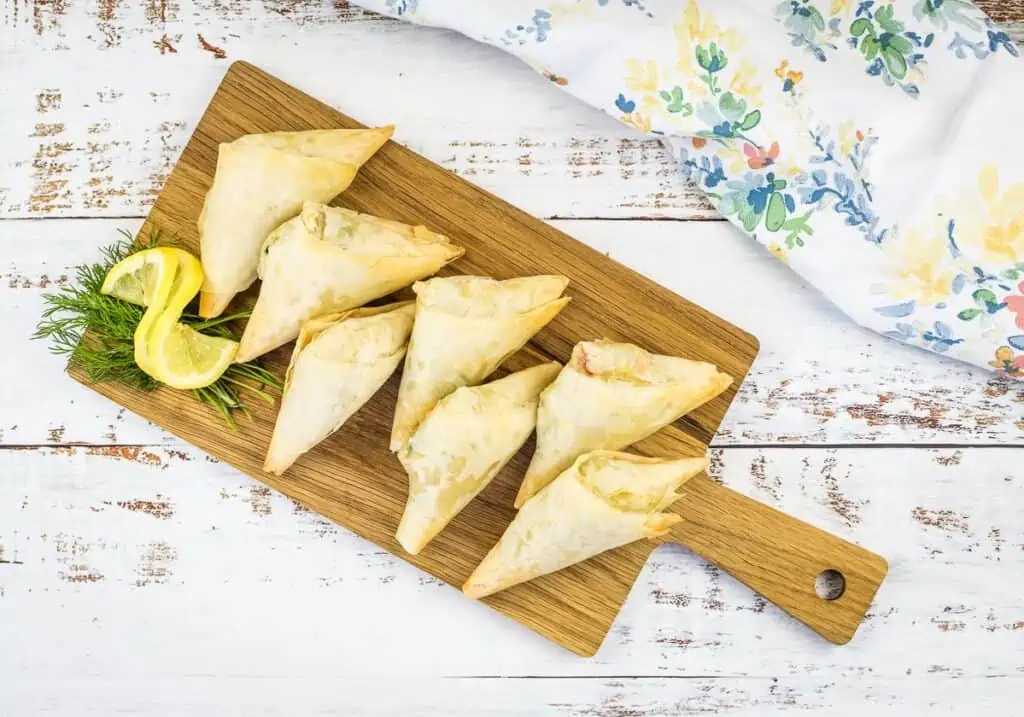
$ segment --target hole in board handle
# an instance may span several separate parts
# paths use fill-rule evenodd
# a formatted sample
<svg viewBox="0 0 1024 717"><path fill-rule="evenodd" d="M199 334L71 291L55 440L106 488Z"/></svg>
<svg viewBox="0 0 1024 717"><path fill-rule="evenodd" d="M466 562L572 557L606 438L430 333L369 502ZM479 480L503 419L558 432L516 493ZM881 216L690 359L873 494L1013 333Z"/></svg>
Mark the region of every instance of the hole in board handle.
<svg viewBox="0 0 1024 717"><path fill-rule="evenodd" d="M828 601L832 601L841 597L845 591L846 584L844 576L839 571L832 569L826 569L819 574L815 581L815 592L819 598Z"/></svg>

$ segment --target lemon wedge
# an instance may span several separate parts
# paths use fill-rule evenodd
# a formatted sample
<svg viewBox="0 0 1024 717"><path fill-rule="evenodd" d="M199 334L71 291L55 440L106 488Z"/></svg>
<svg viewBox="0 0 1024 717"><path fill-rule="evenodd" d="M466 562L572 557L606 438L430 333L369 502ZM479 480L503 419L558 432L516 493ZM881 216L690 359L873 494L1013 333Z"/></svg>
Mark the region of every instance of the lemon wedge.
<svg viewBox="0 0 1024 717"><path fill-rule="evenodd" d="M173 320L177 321L189 303L198 293L203 280L203 273L199 259L185 250L173 248L163 249L174 257L176 268L171 290L164 302L161 313L161 318L169 314L173 314Z"/></svg>
<svg viewBox="0 0 1024 717"><path fill-rule="evenodd" d="M177 266L177 250L162 247L140 251L125 258L110 269L101 287L101 293L144 307L160 304L167 300Z"/></svg>
<svg viewBox="0 0 1024 717"><path fill-rule="evenodd" d="M155 378L154 370L150 361L145 339L171 295L174 286L179 264L179 250L168 248L155 248L138 252L126 258L114 266L108 273L101 288L101 293L147 307L134 333L134 344L135 362L144 371Z"/></svg>
<svg viewBox="0 0 1024 717"><path fill-rule="evenodd" d="M165 384L178 389L202 388L215 382L232 363L237 352L238 343L229 339L201 334L190 327L174 321L164 322L165 318L176 318L168 313L161 317L151 334L148 342L154 377Z"/></svg>
<svg viewBox="0 0 1024 717"><path fill-rule="evenodd" d="M199 291L203 281L203 273L199 259L187 252L178 249L179 253L176 277L166 305L145 338L149 354L148 359L154 378L172 387L182 389L202 388L216 381L233 361L238 348L238 343L225 338L205 335L178 322L183 310Z"/></svg>
<svg viewBox="0 0 1024 717"><path fill-rule="evenodd" d="M181 389L200 388L214 383L224 372L234 359L238 346L237 342L224 338L206 335L178 322L188 303L197 295L204 279L200 261L187 251L170 247L159 247L134 253L110 269L100 292L147 308L134 334L135 361L143 371L164 384Z"/></svg>

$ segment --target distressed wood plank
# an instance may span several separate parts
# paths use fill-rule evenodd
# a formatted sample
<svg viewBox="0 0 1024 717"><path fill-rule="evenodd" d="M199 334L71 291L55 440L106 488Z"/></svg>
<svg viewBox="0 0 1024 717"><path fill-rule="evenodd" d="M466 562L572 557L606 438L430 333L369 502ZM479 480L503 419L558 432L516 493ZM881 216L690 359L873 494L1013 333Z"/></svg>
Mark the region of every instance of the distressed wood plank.
<svg viewBox="0 0 1024 717"><path fill-rule="evenodd" d="M0 621L0 638L19 649L0 651L0 677L44 675L58 683L91 674L118 680L245 676L311 680L321 685L337 676L377 678L469 677L478 675L576 677L656 676L749 677L799 676L841 682L932 675L963 678L1024 674L1024 607L1019 598L1024 582L1024 449L715 449L711 473L726 485L887 555L892 570L854 641L841 649L827 643L681 547L663 546L651 558L597 658L580 660L395 558L191 448L63 447L0 450L0 547L0 613L19 617ZM302 606L283 621L266 618L282 605Z"/></svg>
<svg viewBox="0 0 1024 717"><path fill-rule="evenodd" d="M524 711L623 717L718 711L750 716L791 709L821 714L910 714L1010 713L1017 707L1023 669L1006 656L1020 653L1019 585L1001 580L1019 575L1020 536L999 527L1008 505L1021 505L1014 450L913 451L922 462L893 461L891 450L816 452L723 450L719 469L731 485L813 520L829 504L822 526L861 538L868 526L884 539L901 540L907 525L920 532L919 553L903 556L889 584L909 606L926 597L920 613L872 614L887 647L881 676L869 655L835 664L831 655L794 646L792 628L732 582L692 566L679 573L682 551L658 555L646 579L672 581L639 587L602 667L642 648L655 674L703 675L708 655L722 676L742 657L763 677L683 679L596 677L578 680L417 677L427 648L412 651L394 635L366 661L357 659L364 644L377 648L383 633L366 618L381 600L398 600L425 642L466 644L466 618L450 605L431 635L443 591L409 600L419 586L367 552L351 562L358 549L272 495L266 498L217 465L194 470L195 481L228 493L189 498L172 490L188 484L180 470L135 466L133 447L113 456L60 447L38 461L12 463L0 453L0 644L29 644L46 637L57 672L31 669L19 651L0 650L5 705L19 713L108 714L120 709L145 714L342 712L348 714L520 714ZM332 2L201 0L91 3L7 0L2 12L0 216L142 215L181 147L223 69L217 48L230 59L253 57L325 98L376 122L404 113L398 139L535 214L548 217L713 217L684 186L655 142L641 140L540 82L513 59L442 32L408 28ZM556 224L663 282L687 281L683 293L772 340L719 436L719 442L1020 442L1023 430L1019 388L884 342L849 326L788 276L760 264L725 300L706 264L702 277L649 251L704 229L675 227L660 233L638 224L591 232L589 223ZM18 339L0 362L0 376L16 394L0 403L0 444L71 440L160 442L163 434L56 379L60 364L23 339L34 321L40 288L61 270L45 243L28 265L22 246L10 253L10 221L0 239L0 311ZM29 523L63 529L73 539L44 557L53 573L38 583L21 572L35 536L22 530L26 489L13 502L6 493L45 482L53 512ZM338 635L351 638L352 654L332 666L308 620L296 627L266 622L265 613L291 600L339 620ZM480 628L463 666L501 646L508 674L525 674L536 659L496 625ZM303 76L302 62L368 47L386 55L379 69ZM100 479L101 508L97 544L73 542L94 534L80 519L76 487ZM162 533L138 526L141 519L180 531L177 521L206 514L211 528L188 525L185 553L165 553ZM90 252L117 223L97 222L101 237L77 222L54 222L48 241L60 234ZM982 5L1021 41L1024 2L989 0ZM875 504L903 494L909 480L922 500L896 500L913 523L874 521ZM113 566L122 592L88 594L108 582L72 567L89 555ZM746 276L749 247L723 231L701 251L727 246ZM996 491L977 504L961 502L1002 470L1017 493ZM786 630L740 633L744 617L760 609ZM229 526L237 534L208 561L195 545ZM480 102L452 114L445 92L469 84ZM138 457L173 467L179 447L139 449ZM190 661L210 646L215 669L192 673ZM934 491L935 466L964 467ZM338 581L327 585L295 572L305 564ZM239 655L251 647L267 659L246 661L235 671ZM24 617L37 628L13 637L9 631ZM847 472L873 483L851 491ZM169 634L178 614L189 629L182 635ZM808 505L791 502L805 491L815 497ZM388 664L388 674L360 676ZM217 619L200 620L207 605ZM126 471L111 480L111 464Z"/></svg>
<svg viewBox="0 0 1024 717"><path fill-rule="evenodd" d="M342 0L154 0L132 3L112 2L89 3L84 0L68 0L58 3L28 0L6 0L3 16L4 27L11 31L21 44L36 44L49 49L82 49L91 45L102 47L122 47L133 42L148 47L145 41L169 32L180 33L204 26L228 36L248 30L298 27L325 28L342 23L368 23L381 31L396 26L396 21L363 10ZM1024 23L1024 11L1019 0L976 0L976 4L1007 29L1019 32L1019 26ZM108 26L114 29L113 33L105 31ZM107 41L114 34L116 42Z"/></svg>
<svg viewBox="0 0 1024 717"><path fill-rule="evenodd" d="M886 442L924 444L1024 444L1024 384L891 342L854 325L771 256L724 223L565 221L554 225L760 337L762 351L715 439L716 445L766 444L844 444ZM63 375L63 359L48 354L43 343L27 341L41 310L41 295L65 281L72 265L96 259L98 247L117 238L117 229L136 230L137 221L54 220L5 222L0 244L0 319L16 339L0 355L0 376L7 377L6 400L0 403L0 444L87 443L177 443L161 431L74 384Z"/></svg>
<svg viewBox="0 0 1024 717"><path fill-rule="evenodd" d="M399 31L402 23L363 10L342 0L148 0L127 3L114 0L91 3L84 0L6 0L2 18L10 45L15 49L34 49L81 52L95 49L147 51L163 56L201 52L216 56L215 50L205 47L194 34L205 32L207 45L221 43L226 53L232 41L259 34L285 37L299 30L312 34L330 35L346 25L359 24L367 31L382 34ZM977 4L1019 41L1024 40L1024 8L1019 0L977 0Z"/></svg>
<svg viewBox="0 0 1024 717"><path fill-rule="evenodd" d="M419 28L373 16L343 3L277 0L156 0L102 3L7 0L3 16L5 64L0 83L6 110L0 117L0 157L0 217L144 215L226 66L231 59L255 59L267 70L367 123L396 122L399 141L539 217L596 218L654 217L711 219L717 216L694 188L680 179L675 166L656 140L642 137L535 76L533 71L511 56L449 32ZM1020 41L1024 36L1024 2L990 0L985 6ZM323 65L324 58L333 58L332 67L358 67L356 72L309 72Z"/></svg>
<svg viewBox="0 0 1024 717"><path fill-rule="evenodd" d="M5 692L10 704L23 715L41 714L76 717L124 712L145 717L177 717L182 714L242 714L257 717L297 714L343 714L347 717L376 717L383 714L423 717L514 717L543 714L571 717L657 717L724 713L736 717L762 717L791 711L810 716L851 717L905 717L909 715L1016 714L1023 680L1017 675L988 678L956 678L941 674L912 675L898 680L859 676L854 680L835 680L828 675L745 678L603 678L582 680L486 677L478 679L412 678L400 676L370 678L331 674L328 679L293 677L270 679L260 675L194 675L184 679L104 674L62 681L56 691L54 681L36 676L20 677Z"/></svg>
<svg viewBox="0 0 1024 717"><path fill-rule="evenodd" d="M262 34L246 35L230 58L259 58L260 66L368 124L396 123L396 140L538 217L717 217L694 188L686 184L658 140L643 137L538 78L532 70L503 52L452 35L396 24L383 33L368 32L362 24L339 23L327 34L303 26L284 38ZM0 85L8 110L0 116L0 146L10 146L0 161L0 215L9 218L59 216L126 216L145 215L228 65L205 54L164 56L113 49L94 53L69 66L64 53L31 51L10 54ZM336 55L339 66L358 61L360 72L308 73L308 67ZM453 88L473 87L472 101L453 100Z"/></svg>
<svg viewBox="0 0 1024 717"><path fill-rule="evenodd" d="M1024 42L1024 2L1020 0L975 0L976 4L981 8L995 21L1004 27L1018 44Z"/></svg>

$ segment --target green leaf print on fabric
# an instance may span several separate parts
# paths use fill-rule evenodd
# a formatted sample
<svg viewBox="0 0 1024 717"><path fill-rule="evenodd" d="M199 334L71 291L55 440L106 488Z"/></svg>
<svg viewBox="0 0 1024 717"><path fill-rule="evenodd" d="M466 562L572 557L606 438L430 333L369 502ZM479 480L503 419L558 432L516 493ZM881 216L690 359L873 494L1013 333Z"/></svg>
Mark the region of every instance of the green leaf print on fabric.
<svg viewBox="0 0 1024 717"><path fill-rule="evenodd" d="M891 5L884 5L875 9L876 0L863 0L857 5L856 18L849 27L851 46L859 51L868 63L866 70L867 74L881 77L886 84L898 86L908 95L915 98L921 93L915 82L906 81L909 69L924 64L924 54L917 49L930 47L935 36L931 33L922 38L918 33L906 31L904 24L895 17L895 8Z"/></svg>
<svg viewBox="0 0 1024 717"><path fill-rule="evenodd" d="M660 90L659 95L666 103L666 109L669 113L678 114L684 117L692 116L693 112L693 105L684 101L683 90L678 84L669 90Z"/></svg>
<svg viewBox="0 0 1024 717"><path fill-rule="evenodd" d="M786 220L786 212L785 203L782 195L774 191L770 197L765 216L765 226L770 232L775 232L782 228Z"/></svg>
<svg viewBox="0 0 1024 717"><path fill-rule="evenodd" d="M786 0L776 6L775 13L776 18L783 23L794 47L803 47L820 62L827 62L827 53L838 49L836 42L842 35L840 28L841 18L832 16L827 22L811 0Z"/></svg>
<svg viewBox="0 0 1024 717"><path fill-rule="evenodd" d="M713 40L708 47L698 45L695 49L695 56L699 66L707 73L700 78L707 84L713 95L717 95L721 91L717 84L716 75L726 68L729 62L726 54Z"/></svg>

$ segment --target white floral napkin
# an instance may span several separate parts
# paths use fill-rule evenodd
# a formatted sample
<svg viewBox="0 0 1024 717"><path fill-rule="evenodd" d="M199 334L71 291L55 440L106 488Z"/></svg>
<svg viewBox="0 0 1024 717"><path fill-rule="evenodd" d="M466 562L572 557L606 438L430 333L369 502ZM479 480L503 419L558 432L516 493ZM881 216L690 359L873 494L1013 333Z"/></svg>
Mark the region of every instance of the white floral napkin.
<svg viewBox="0 0 1024 717"><path fill-rule="evenodd" d="M590 0L555 2L540 0L356 0L360 6L422 24L450 28L515 54L557 85L642 132L662 136L681 167L722 213L824 292L851 317L885 336L1024 378L1024 138L1024 64L1013 41L968 0Z"/></svg>

